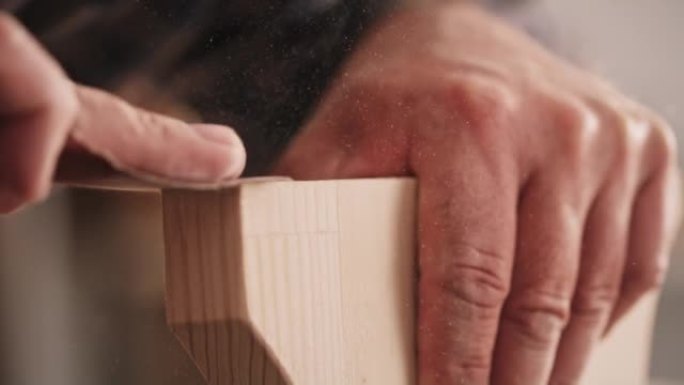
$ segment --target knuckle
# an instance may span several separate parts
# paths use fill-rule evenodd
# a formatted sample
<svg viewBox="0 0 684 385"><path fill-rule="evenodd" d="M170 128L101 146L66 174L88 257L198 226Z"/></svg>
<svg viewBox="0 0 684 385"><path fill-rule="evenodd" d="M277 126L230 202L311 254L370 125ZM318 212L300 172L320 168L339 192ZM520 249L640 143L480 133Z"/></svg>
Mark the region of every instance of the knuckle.
<svg viewBox="0 0 684 385"><path fill-rule="evenodd" d="M569 296L560 295L540 289L529 289L510 299L504 311L503 317L512 324L531 346L546 347L554 343L556 339L569 320L570 315L571 303Z"/></svg>
<svg viewBox="0 0 684 385"><path fill-rule="evenodd" d="M629 112L636 110L625 106L626 102L620 97L615 100L604 100L590 99L591 105L602 119L600 132L602 136L602 141L598 142L598 150L603 158L609 158L608 164L614 172L631 172L636 166L635 162L639 162L641 150L644 145L644 140L648 135L650 128L648 124L644 124L644 119L639 118L640 114Z"/></svg>
<svg viewBox="0 0 684 385"><path fill-rule="evenodd" d="M135 133L139 135L146 135L153 134L163 139L167 139L173 136L173 128L163 119L158 115L144 110L138 109L128 105L122 101L122 109L130 109L136 118L132 128L135 129Z"/></svg>
<svg viewBox="0 0 684 385"><path fill-rule="evenodd" d="M631 119L616 112L611 115L615 117L615 121L610 126L606 127L606 131L609 131L612 146L615 152L614 163L614 169L621 170L625 168L633 157L638 146L637 146L639 135L634 129L635 125L632 119Z"/></svg>
<svg viewBox="0 0 684 385"><path fill-rule="evenodd" d="M504 301L506 290L502 281L489 270L480 266L473 266L462 265L452 268L449 274L450 279L445 279L438 283L443 291L447 293L452 297L458 298L464 302L482 308L496 308Z"/></svg>
<svg viewBox="0 0 684 385"><path fill-rule="evenodd" d="M45 100L43 106L43 108L47 114L51 122L60 126L69 125L76 120L80 104L73 84L66 79L61 79L53 84L46 85L46 89L44 95Z"/></svg>
<svg viewBox="0 0 684 385"><path fill-rule="evenodd" d="M663 165L669 165L675 163L677 160L677 141L673 131L666 122L658 118L652 118L650 141L652 148L658 159L660 159Z"/></svg>
<svg viewBox="0 0 684 385"><path fill-rule="evenodd" d="M667 262L662 262L664 263L655 264L648 268L630 270L625 277L625 284L629 286L632 291L644 294L653 291L658 291L663 287L667 274Z"/></svg>
<svg viewBox="0 0 684 385"><path fill-rule="evenodd" d="M571 104L562 104L557 111L557 118L560 126L565 128L570 134L581 137L585 136L587 132L596 127L596 115L586 107L580 106L578 102L574 102Z"/></svg>
<svg viewBox="0 0 684 385"><path fill-rule="evenodd" d="M619 295L619 285L608 283L596 285L587 285L579 283L572 302L571 313L573 317L579 317L592 319L598 322L607 314L608 314L617 300Z"/></svg>
<svg viewBox="0 0 684 385"><path fill-rule="evenodd" d="M152 113L132 107L122 100L116 99L119 109L124 113L132 116L127 127L127 135L131 138L138 138L138 143L151 143L152 140L162 143L169 143L174 137L173 132L173 128L158 116ZM128 166L138 169L146 169L150 167L155 152L152 148L151 151L130 151L126 152L126 162ZM188 163L186 160L182 162Z"/></svg>
<svg viewBox="0 0 684 385"><path fill-rule="evenodd" d="M457 112L466 123L479 127L495 126L499 130L507 125L500 126L490 123L503 122L513 114L519 104L520 95L508 84L501 80L487 75L474 75L464 78L454 79L446 84L444 101L448 110Z"/></svg>
<svg viewBox="0 0 684 385"><path fill-rule="evenodd" d="M592 109L579 100L572 99L568 98L567 100L556 102L556 106L554 111L556 123L561 131L560 140L560 149L562 154L576 159L584 153L587 146L594 138L598 131L600 124L600 120L598 114Z"/></svg>
<svg viewBox="0 0 684 385"><path fill-rule="evenodd" d="M599 124L598 113L584 101L577 98L568 97L564 100L557 102L556 112L558 124L563 127L569 128L571 133L582 136L597 129Z"/></svg>
<svg viewBox="0 0 684 385"><path fill-rule="evenodd" d="M0 47L5 48L15 46L20 42L24 35L23 27L17 22L15 18L8 14L4 12L0 12Z"/></svg>
<svg viewBox="0 0 684 385"><path fill-rule="evenodd" d="M450 258L441 266L433 266L433 270L437 272L423 277L423 279L428 285L433 287L445 294L447 298L451 298L469 306L485 310L490 309L498 309L504 302L509 290L509 285L501 258L498 254L482 250L473 246L457 245L455 254L459 258Z"/></svg>

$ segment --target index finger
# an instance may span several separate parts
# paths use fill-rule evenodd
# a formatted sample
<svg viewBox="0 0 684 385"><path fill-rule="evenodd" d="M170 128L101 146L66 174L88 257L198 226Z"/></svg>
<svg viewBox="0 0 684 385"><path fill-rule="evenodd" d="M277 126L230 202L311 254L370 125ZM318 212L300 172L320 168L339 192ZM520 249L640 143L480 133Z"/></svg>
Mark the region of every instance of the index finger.
<svg viewBox="0 0 684 385"><path fill-rule="evenodd" d="M59 157L67 145L67 140L90 153L103 159L116 168L142 177L190 183L216 182L237 177L241 173L246 161L244 148L238 136L229 127L203 124L188 124L182 121L137 108L108 93L76 85L68 79L59 66L21 24L8 14L0 12L0 213L10 212L27 204L41 199L48 194Z"/></svg>

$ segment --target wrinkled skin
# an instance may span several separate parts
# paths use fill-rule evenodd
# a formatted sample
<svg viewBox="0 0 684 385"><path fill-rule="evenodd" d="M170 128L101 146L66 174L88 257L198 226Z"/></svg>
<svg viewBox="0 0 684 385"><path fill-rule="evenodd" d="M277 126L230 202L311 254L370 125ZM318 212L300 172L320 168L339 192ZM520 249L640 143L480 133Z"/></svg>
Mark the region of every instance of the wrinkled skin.
<svg viewBox="0 0 684 385"><path fill-rule="evenodd" d="M304 179L415 175L419 180L419 373L421 385L471 384L532 385L576 383L592 347L640 297L661 287L679 217L679 180L677 175L675 141L669 128L661 119L597 79L556 59L523 35L470 5L456 4L398 12L376 28L357 49L306 126L287 151L274 172ZM192 125L139 110L108 94L74 85L16 22L6 15L0 18L0 174L0 211L7 212L46 196L59 154L83 150L100 156L117 167L135 173L194 181L210 181L238 176L246 156L238 138L224 127Z"/></svg>
<svg viewBox="0 0 684 385"><path fill-rule="evenodd" d="M668 126L651 112L624 97L604 83L550 55L525 36L469 5L451 5L424 11L414 10L395 15L374 31L347 64L320 107L283 158L277 172L305 179L415 175L419 180L419 357L420 384L425 385L465 384L532 385L576 383L594 344L642 295L661 286L678 219L679 201L675 140Z"/></svg>
<svg viewBox="0 0 684 385"><path fill-rule="evenodd" d="M204 124L190 125L175 119L135 108L116 97L101 91L77 85L67 79L60 67L12 17L0 12L0 120L0 213L10 212L43 198L49 193L58 159L66 153L86 153L98 155L118 168L132 173L159 179L175 179L186 182L209 182L236 177L241 173L245 163L245 152L240 140L233 131L224 127Z"/></svg>

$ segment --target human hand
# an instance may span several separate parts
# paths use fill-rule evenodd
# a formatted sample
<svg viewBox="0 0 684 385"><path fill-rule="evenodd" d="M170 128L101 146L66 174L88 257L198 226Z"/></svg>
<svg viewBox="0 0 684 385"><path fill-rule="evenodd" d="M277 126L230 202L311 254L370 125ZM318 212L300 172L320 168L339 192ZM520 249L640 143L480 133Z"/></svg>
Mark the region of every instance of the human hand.
<svg viewBox="0 0 684 385"><path fill-rule="evenodd" d="M675 138L665 123L649 110L627 99L602 81L554 57L525 36L471 5L454 4L397 13L371 33L342 71L315 114L284 155L275 173L307 179L416 175L419 180L419 380L422 385L471 384L515 385L572 384L577 383L592 347L641 296L661 286L679 217L679 187Z"/></svg>
<svg viewBox="0 0 684 385"><path fill-rule="evenodd" d="M0 213L6 213L43 198L48 194L59 158L66 153L86 153L99 156L117 169L140 175L189 182L210 182L239 176L245 164L245 151L239 138L232 130L221 126L202 124L190 125L175 119L138 109L107 93L72 83L57 64L16 20L7 14L0 12L0 118Z"/></svg>

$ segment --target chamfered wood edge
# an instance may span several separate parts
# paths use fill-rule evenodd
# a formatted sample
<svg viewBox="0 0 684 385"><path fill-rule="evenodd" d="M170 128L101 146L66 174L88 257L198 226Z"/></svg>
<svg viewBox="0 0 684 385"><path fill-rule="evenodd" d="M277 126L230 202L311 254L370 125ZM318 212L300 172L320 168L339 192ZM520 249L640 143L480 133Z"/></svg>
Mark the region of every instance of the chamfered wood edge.
<svg viewBox="0 0 684 385"><path fill-rule="evenodd" d="M234 197L237 210L237 228L239 241L237 245L237 254L241 260L239 263L240 268L242 291L242 304L240 316L251 333L251 337L260 347L268 360L275 370L278 377L275 381L284 385L293 385L290 372L276 354L275 350L266 339L263 332L254 320L254 316L251 311L248 297L246 277L247 273L244 260L245 254L244 234L245 224L245 218L244 189L253 183L240 183L235 185L236 193ZM268 182L274 183L283 182L294 182L288 178L267 178L257 180L257 183ZM221 194L225 197L227 194Z"/></svg>
<svg viewBox="0 0 684 385"><path fill-rule="evenodd" d="M256 338L261 337L261 333L257 331L255 325L250 323L251 324L250 327L251 331L255 334L253 334ZM241 217L246 214L246 213L241 210L239 213L240 213ZM264 343L262 346L267 347L268 347L268 345ZM247 320L249 317L250 316L246 316ZM652 330L652 328L649 328L649 330ZM240 191L242 191L241 188ZM245 255L241 256L244 257L244 256ZM199 192L194 192L197 193ZM259 341L262 342L264 341ZM279 361L274 361L277 362Z"/></svg>
<svg viewBox="0 0 684 385"><path fill-rule="evenodd" d="M289 177L275 176L249 177L205 183L188 181L165 179L149 176L134 176L121 173L116 172L109 174L87 175L82 175L70 177L61 177L55 182L59 185L67 187L113 191L156 193L166 189L179 190L198 190L202 191L232 188L246 184L271 182L280 181L290 181Z"/></svg>
<svg viewBox="0 0 684 385"><path fill-rule="evenodd" d="M208 384L219 384L228 383L225 378L217 378L221 371L221 365L229 365L229 373L237 367L237 373L230 374L240 379L250 378L251 374L233 360L239 360L240 355L232 351L237 340L241 347L249 350L251 359L256 356L261 362L264 372L269 374L271 380L265 383L269 385L292 385L290 376L248 311L245 284L244 244L242 235L244 215L242 201L242 186L247 184L244 180L227 190L210 190L162 189L162 201L166 262L166 313L167 323L174 336L191 359ZM189 272L178 271L189 263L198 262L198 269L202 269L201 265L207 263L208 256L197 256L204 261L190 261L188 256L178 255L177 247L171 252L171 242L201 236L199 229L190 229L192 225L175 219L190 212L216 214L217 221L222 224L212 236L213 242L220 247L227 246L230 249L221 249L221 258L235 258L223 261L235 274L219 283L223 291L233 295L232 304L222 310L228 314L223 318L208 318L194 319L195 314L190 314L191 300L191 293L174 286L181 275ZM232 353L233 357L226 357L228 362L218 363L213 367L207 357L202 357L202 349L197 349L198 339L200 345L219 344ZM212 205L218 206L212 211L207 208ZM212 336L217 340L212 342L208 341ZM231 223L224 224L226 217ZM233 234L221 233L232 230ZM186 313L185 318L177 313ZM206 291L207 286L199 285ZM231 239L226 246L227 237ZM267 378L264 373L261 378Z"/></svg>

